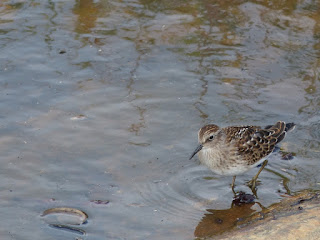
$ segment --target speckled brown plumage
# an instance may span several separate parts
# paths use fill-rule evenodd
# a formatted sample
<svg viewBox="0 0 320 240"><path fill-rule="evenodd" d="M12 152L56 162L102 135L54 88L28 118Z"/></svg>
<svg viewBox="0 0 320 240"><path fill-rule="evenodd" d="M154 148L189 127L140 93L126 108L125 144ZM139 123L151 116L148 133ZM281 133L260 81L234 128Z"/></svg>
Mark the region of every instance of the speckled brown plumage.
<svg viewBox="0 0 320 240"><path fill-rule="evenodd" d="M272 153L276 145L277 144L284 139L286 133L295 127L294 123L286 123L282 121L278 121L276 124L267 126L264 128L257 126L232 126L221 128L213 124L207 125L201 128L198 133L198 140L200 144L192 155L190 159L198 152L199 161L207 166L214 172L221 175L236 175L241 174L249 170L263 161Z"/></svg>
<svg viewBox="0 0 320 240"><path fill-rule="evenodd" d="M239 153L247 163L249 165L253 164L272 153L277 143L283 140L286 132L286 123L279 121L273 126L268 129L263 129L257 126L250 126L230 127L222 128L226 135L226 142L234 142L236 145Z"/></svg>

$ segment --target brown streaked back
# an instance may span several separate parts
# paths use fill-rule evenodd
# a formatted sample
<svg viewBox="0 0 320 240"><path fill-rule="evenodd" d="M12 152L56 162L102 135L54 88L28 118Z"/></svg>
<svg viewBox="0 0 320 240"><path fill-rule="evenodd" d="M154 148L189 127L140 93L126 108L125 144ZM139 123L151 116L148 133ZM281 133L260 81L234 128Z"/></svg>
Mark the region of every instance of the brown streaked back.
<svg viewBox="0 0 320 240"><path fill-rule="evenodd" d="M275 145L284 139L286 132L294 128L295 124L291 123L286 124L285 122L279 121L274 125L269 126L264 129L258 126L250 126L228 127L223 129L227 137L225 141L229 142L233 141L237 146L239 154L243 156L243 158L247 160L250 165L256 162L272 153L275 147Z"/></svg>

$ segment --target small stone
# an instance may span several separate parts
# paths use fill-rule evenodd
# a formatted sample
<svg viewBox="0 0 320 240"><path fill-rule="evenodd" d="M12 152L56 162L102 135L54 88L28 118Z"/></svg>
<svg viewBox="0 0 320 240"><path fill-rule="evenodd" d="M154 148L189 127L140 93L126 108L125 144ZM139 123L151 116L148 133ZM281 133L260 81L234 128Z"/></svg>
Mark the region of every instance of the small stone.
<svg viewBox="0 0 320 240"><path fill-rule="evenodd" d="M107 200L92 200L89 202L95 203L93 204L105 205L109 203L111 201Z"/></svg>

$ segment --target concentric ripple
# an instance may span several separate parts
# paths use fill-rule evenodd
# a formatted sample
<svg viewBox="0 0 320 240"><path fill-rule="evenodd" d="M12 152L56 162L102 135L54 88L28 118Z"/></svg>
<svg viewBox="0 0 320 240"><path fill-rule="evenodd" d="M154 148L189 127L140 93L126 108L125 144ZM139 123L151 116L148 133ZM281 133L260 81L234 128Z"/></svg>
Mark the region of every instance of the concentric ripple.
<svg viewBox="0 0 320 240"><path fill-rule="evenodd" d="M229 195L229 192L224 189L229 186L222 181L214 181L212 173L203 166L196 166L186 166L170 177L164 180L157 180L141 185L139 190L142 198L142 202L144 205L151 206L157 211L161 211L171 215L180 216L184 218L197 219L199 218L199 212L205 211L213 202L218 202L219 195Z"/></svg>
<svg viewBox="0 0 320 240"><path fill-rule="evenodd" d="M227 176L220 176L213 173L205 167L191 162L189 165L179 169L174 173L166 174L164 165L163 171L166 176L162 179L154 179L137 187L142 199L140 200L143 205L151 207L156 211L160 211L167 214L190 219L198 219L201 212L203 213L207 209L222 209L229 208L233 199L233 195L230 186L233 177ZM295 175L291 161L287 161L281 160L281 153L276 153L270 157L268 166L262 173L259 179L260 184L257 188L263 204L268 205L278 201L280 194L290 194L288 187L289 180ZM237 176L236 185L236 191L243 191L251 193L251 191L246 184L257 172L259 168L256 168L246 174L241 176Z"/></svg>

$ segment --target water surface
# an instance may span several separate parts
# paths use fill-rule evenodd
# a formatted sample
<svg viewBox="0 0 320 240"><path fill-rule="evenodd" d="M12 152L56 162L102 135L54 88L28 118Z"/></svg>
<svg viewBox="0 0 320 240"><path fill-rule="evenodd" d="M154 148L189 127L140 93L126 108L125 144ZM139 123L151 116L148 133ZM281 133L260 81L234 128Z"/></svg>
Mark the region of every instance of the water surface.
<svg viewBox="0 0 320 240"><path fill-rule="evenodd" d="M295 131L289 134L281 146L283 150L297 154L291 161L283 161L279 153L272 157L266 170L261 173L257 203L245 210L246 214L261 210L289 195L304 189L319 189L319 164L320 136L319 132L320 8L320 1L125 1L85 0L71 1L4 1L0 2L0 82L2 91L0 105L1 129L0 210L5 218L0 227L2 239L75 239L78 234L48 227L40 216L45 209L56 207L73 207L88 213L88 223L80 227L86 232L82 239L194 239L197 235L197 226L207 214L231 209L233 195L230 188L232 178L215 175L196 161L187 160L197 144L197 131L205 123L214 123L221 126L249 124L265 126L280 120L298 123ZM251 193L246 184L258 169L237 177L236 190ZM109 204L95 204L96 200L105 201Z"/></svg>

